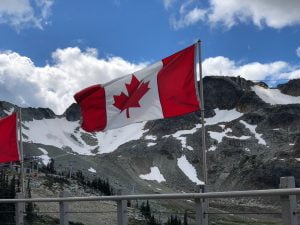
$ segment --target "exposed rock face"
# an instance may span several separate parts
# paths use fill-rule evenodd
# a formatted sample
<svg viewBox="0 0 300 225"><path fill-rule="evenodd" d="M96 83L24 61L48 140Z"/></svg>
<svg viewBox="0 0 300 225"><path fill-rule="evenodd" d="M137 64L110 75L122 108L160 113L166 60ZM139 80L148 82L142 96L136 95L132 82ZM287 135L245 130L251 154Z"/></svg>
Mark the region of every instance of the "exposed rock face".
<svg viewBox="0 0 300 225"><path fill-rule="evenodd" d="M64 116L65 116L68 121L76 121L80 120L81 116L80 112L80 108L78 104L74 103L69 107L68 107L63 115Z"/></svg>
<svg viewBox="0 0 300 225"><path fill-rule="evenodd" d="M284 84L278 85L278 89L280 89L282 93L287 94L293 96L300 96L300 79L293 79L295 80L290 80L290 81Z"/></svg>
<svg viewBox="0 0 300 225"><path fill-rule="evenodd" d="M128 130L113 130L105 134L97 133L86 133L80 129L80 111L78 105L72 104L62 116L57 116L49 109L37 109L31 108L23 109L22 117L28 129L23 135L26 143L25 154L39 156L44 154L41 149L47 151L48 156L54 158L57 167L68 168L72 164L73 170L80 169L90 176L96 175L109 179L116 188L120 187L130 193L134 190L143 193L183 191L195 191L195 181L191 176L194 169L198 179L202 181L202 151L200 117L199 111L180 117L147 122L141 129L132 133ZM261 99L253 89L256 84L239 77L204 77L204 84L206 128L207 159L209 183L213 190L223 190L277 187L280 176L294 175L298 184L300 185L300 102L288 105L270 104ZM29 133L35 124L29 122L47 121L54 118L65 120L59 122L45 133ZM281 93L293 96L300 96L299 80L294 80L279 86ZM139 175L150 173L150 168L156 166L167 182L148 181L140 178ZM7 102L0 102L0 117L5 116L17 107ZM89 167L97 170L96 174L89 172ZM140 133L140 137L129 139L137 133ZM29 136L38 136L45 135L44 139ZM269 90L264 83L258 85ZM184 168L181 162L186 163Z"/></svg>

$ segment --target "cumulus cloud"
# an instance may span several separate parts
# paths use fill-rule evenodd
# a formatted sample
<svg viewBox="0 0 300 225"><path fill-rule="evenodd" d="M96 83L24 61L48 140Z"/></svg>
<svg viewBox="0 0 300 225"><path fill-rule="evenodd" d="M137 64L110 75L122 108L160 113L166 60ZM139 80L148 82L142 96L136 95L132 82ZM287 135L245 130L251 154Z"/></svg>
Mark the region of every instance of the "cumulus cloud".
<svg viewBox="0 0 300 225"><path fill-rule="evenodd" d="M207 11L196 7L191 10L190 11L181 13L179 19L175 19L175 17L172 17L171 19L171 23L174 29L178 29L192 25L200 21L205 19L206 12Z"/></svg>
<svg viewBox="0 0 300 225"><path fill-rule="evenodd" d="M42 29L44 25L48 22L47 20L50 14L51 10L54 0L34 0L36 1L30 0L1 0L0 9L0 23L4 24L4 23L9 25L13 27L18 30L31 26Z"/></svg>
<svg viewBox="0 0 300 225"><path fill-rule="evenodd" d="M193 0L189 0L177 5L174 0L164 0L165 9L169 9L172 4L171 19L171 24L173 28L178 29L193 25L201 21L207 21L206 23L213 26L217 24L220 24L228 28L230 28L240 23L252 23L261 28L265 26L278 29L288 26L299 25L300 23L300 0L285 0L287 1L278 0L208 0L208 5L206 8L200 7L200 2Z"/></svg>
<svg viewBox="0 0 300 225"><path fill-rule="evenodd" d="M300 46L296 49L296 53L299 58L300 56Z"/></svg>
<svg viewBox="0 0 300 225"><path fill-rule="evenodd" d="M264 25L274 28L282 28L288 26L296 25L300 24L300 0L288 0L284 1L280 0L253 0L249 1L239 0L210 0L210 6L209 21L212 23L223 23L226 27L231 27L236 24L250 21L256 25L256 26L261 27Z"/></svg>
<svg viewBox="0 0 300 225"><path fill-rule="evenodd" d="M172 27L176 30L189 26L193 25L200 21L205 19L207 11L204 9L202 9L196 5L195 4L195 0L191 0L185 1L182 3L180 3L175 0L164 0L164 4L166 9L167 9L171 12L170 23ZM168 9L172 8L172 10Z"/></svg>
<svg viewBox="0 0 300 225"><path fill-rule="evenodd" d="M90 48L83 51L77 47L70 48L58 49L52 53L52 63L41 67L36 66L33 61L29 58L12 51L0 52L0 100L8 101L18 105L36 107L49 107L58 114L63 113L68 106L73 102L73 95L82 89L98 83L105 83L120 76L134 72L148 65L147 63L133 64L119 57L113 56L106 58L100 58L96 49ZM267 63L252 62L254 63L241 64L222 56L208 58L203 61L203 71L204 75L240 76L252 80L275 79L300 78L300 65L293 66L283 61L279 61Z"/></svg>
<svg viewBox="0 0 300 225"><path fill-rule="evenodd" d="M52 54L53 64L40 67L35 66L31 59L14 52L9 51L0 53L0 92L1 100L8 101L23 106L44 107L48 107L60 114L64 112L66 108L73 102L73 95L80 90L91 85L99 83L104 83L119 76L133 72L142 68L146 64L133 64L119 57L110 57L106 59L98 58L97 54L97 50L91 48L83 51L76 47L73 48L59 49Z"/></svg>
<svg viewBox="0 0 300 225"><path fill-rule="evenodd" d="M269 63L264 63L254 62L246 64L240 64L234 61L222 56L208 58L203 61L203 75L206 76L212 75L221 76L240 76L250 80L278 79L291 79L300 78L300 69L287 63L283 61L277 61Z"/></svg>

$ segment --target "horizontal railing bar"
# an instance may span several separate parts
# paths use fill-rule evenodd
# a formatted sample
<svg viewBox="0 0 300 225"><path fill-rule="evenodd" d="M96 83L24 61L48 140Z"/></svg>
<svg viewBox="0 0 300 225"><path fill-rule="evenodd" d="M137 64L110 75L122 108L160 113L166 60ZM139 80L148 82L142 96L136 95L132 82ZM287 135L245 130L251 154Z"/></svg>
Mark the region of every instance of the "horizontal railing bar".
<svg viewBox="0 0 300 225"><path fill-rule="evenodd" d="M207 213L203 213L206 214L210 215L221 214L219 215L226 214L224 215L231 214L242 215L244 214L257 215L255 214L260 215L281 215L281 213L276 212L272 213L268 213L252 212L219 212L221 213L216 212L216 213L209 212Z"/></svg>
<svg viewBox="0 0 300 225"><path fill-rule="evenodd" d="M42 214L48 214L46 213L53 214L58 214L61 212L57 211L37 211L33 213ZM27 214L25 211L23 214Z"/></svg>
<svg viewBox="0 0 300 225"><path fill-rule="evenodd" d="M91 214L93 213L98 214L113 213L117 213L116 209L115 211L68 211L65 213L84 213L89 214L87 213ZM34 212L40 214L55 213L61 213L58 211L36 211L38 212Z"/></svg>
<svg viewBox="0 0 300 225"><path fill-rule="evenodd" d="M156 199L195 199L218 198L225 198L248 197L258 197L269 196L292 195L300 195L300 188L289 188L285 189L279 189L257 190L240 191L220 192L194 193L183 193L161 194L152 194L130 195L108 196L101 196L79 197L74 197L52 198L42 198L20 199L0 199L0 203L5 203L28 202L65 202L88 201L109 201L132 200L144 200L149 199L147 200Z"/></svg>
<svg viewBox="0 0 300 225"><path fill-rule="evenodd" d="M67 213L75 213L73 214L80 213L85 213L89 214L90 213L101 214L104 213L102 214L109 213L117 213L117 211L102 211L104 212L98 211L81 211L83 212L79 211L67 211Z"/></svg>
<svg viewBox="0 0 300 225"><path fill-rule="evenodd" d="M151 212L151 214L168 214L181 215L185 215L183 214L190 215L195 215L195 212L186 213L182 212L168 212L160 211L162 212L155 211L157 212L153 211L155 212Z"/></svg>

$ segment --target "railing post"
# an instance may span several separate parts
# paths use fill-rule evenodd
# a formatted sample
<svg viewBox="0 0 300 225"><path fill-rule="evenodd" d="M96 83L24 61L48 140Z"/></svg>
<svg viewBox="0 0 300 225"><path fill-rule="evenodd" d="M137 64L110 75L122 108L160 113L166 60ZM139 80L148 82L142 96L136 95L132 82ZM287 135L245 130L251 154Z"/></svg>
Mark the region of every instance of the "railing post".
<svg viewBox="0 0 300 225"><path fill-rule="evenodd" d="M59 203L60 213L60 225L69 225L69 213L68 215L69 208L69 202L61 202ZM66 191L64 191L60 193L60 197L70 197L70 194Z"/></svg>
<svg viewBox="0 0 300 225"><path fill-rule="evenodd" d="M127 208L127 200L118 200L117 203L117 225L128 225L128 221ZM119 189L118 193L120 196L122 192Z"/></svg>
<svg viewBox="0 0 300 225"><path fill-rule="evenodd" d="M296 195L283 195L281 196L280 196L282 212L282 215L283 225L298 225L298 216L296 212L297 212L297 204ZM281 177L280 180L280 188L295 188L295 180L293 176L289 176L291 177Z"/></svg>
<svg viewBox="0 0 300 225"><path fill-rule="evenodd" d="M25 203L23 202L18 202L16 203L15 214L15 219L16 225L24 225L24 219ZM22 199L24 198L24 194L20 192L18 193L16 193L16 197L14 198L18 199Z"/></svg>
<svg viewBox="0 0 300 225"><path fill-rule="evenodd" d="M196 219L196 225L208 225L208 213L207 215L208 209L208 200L206 199L195 199L195 203ZM203 193L208 191L207 189L207 185L198 185L197 188L197 192Z"/></svg>

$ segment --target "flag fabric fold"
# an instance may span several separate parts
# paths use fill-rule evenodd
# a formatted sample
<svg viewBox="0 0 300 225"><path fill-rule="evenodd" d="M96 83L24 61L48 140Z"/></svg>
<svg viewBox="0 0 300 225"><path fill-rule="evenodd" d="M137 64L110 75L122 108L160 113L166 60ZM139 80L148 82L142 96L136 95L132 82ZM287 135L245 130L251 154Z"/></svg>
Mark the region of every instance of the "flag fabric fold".
<svg viewBox="0 0 300 225"><path fill-rule="evenodd" d="M192 45L139 71L133 73L119 78L103 85L95 85L87 88L77 93L74 97L76 101L80 106L82 117L82 128L89 132L106 130L121 127L133 123L163 118L168 118L182 115L199 110L199 104L195 82L195 58L196 46Z"/></svg>
<svg viewBox="0 0 300 225"><path fill-rule="evenodd" d="M16 161L20 160L19 159L19 155L17 139L17 117L16 113L13 114L4 118L0 119L0 163Z"/></svg>

